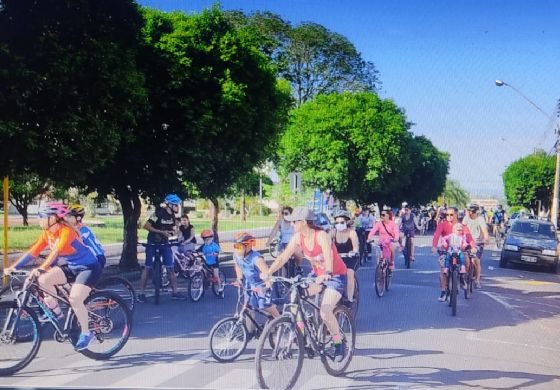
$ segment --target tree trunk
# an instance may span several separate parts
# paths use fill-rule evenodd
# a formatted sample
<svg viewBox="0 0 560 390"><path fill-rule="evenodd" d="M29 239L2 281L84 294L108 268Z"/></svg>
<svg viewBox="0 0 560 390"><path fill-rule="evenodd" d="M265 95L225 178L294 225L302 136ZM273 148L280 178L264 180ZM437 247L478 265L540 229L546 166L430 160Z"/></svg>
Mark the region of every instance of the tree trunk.
<svg viewBox="0 0 560 390"><path fill-rule="evenodd" d="M214 241L219 244L218 225L219 203L218 199L216 198L210 198L209 200L211 204L211 218L212 222L211 227L214 233Z"/></svg>
<svg viewBox="0 0 560 390"><path fill-rule="evenodd" d="M128 189L122 188L117 189L117 197L121 204L123 215L124 228L123 229L123 247L119 264L119 268L124 269L135 269L139 267L137 256L137 250L138 236L137 232L139 219L141 211L141 204L139 196Z"/></svg>
<svg viewBox="0 0 560 390"><path fill-rule="evenodd" d="M28 213L27 208L29 203L24 201L25 200L15 200L15 202L12 198L10 201L14 206L18 212L22 217L23 222L23 226L29 226L28 219Z"/></svg>
<svg viewBox="0 0 560 390"><path fill-rule="evenodd" d="M242 221L246 222L246 197L245 192L246 191L242 190L241 197L241 217Z"/></svg>

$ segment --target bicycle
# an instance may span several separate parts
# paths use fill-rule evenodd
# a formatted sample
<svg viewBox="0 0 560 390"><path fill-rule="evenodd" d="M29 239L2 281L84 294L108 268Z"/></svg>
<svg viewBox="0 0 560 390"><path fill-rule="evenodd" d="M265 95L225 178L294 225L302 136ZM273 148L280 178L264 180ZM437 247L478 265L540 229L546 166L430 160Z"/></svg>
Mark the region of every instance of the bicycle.
<svg viewBox="0 0 560 390"><path fill-rule="evenodd" d="M272 258L277 258L277 256L281 253L280 246L281 248L281 243L279 237L276 237L276 238L272 240L268 246L269 252Z"/></svg>
<svg viewBox="0 0 560 390"><path fill-rule="evenodd" d="M473 290L474 292L475 272L475 268L473 259L474 255L470 257L469 265L467 269L467 273L463 276L467 279L465 281L466 287L464 290L464 295L465 299L469 299L472 298Z"/></svg>
<svg viewBox="0 0 560 390"><path fill-rule="evenodd" d="M449 306L451 307L453 316L456 316L457 312L457 300L459 288L460 274L460 262L459 258L460 254L460 251L452 250L453 251L438 250L439 256L449 256L450 258L449 269L447 273L447 293L446 300L449 296Z"/></svg>
<svg viewBox="0 0 560 390"><path fill-rule="evenodd" d="M233 316L225 318L219 321L214 325L209 334L209 344L211 353L215 360L219 362L231 362L238 358L245 350L248 343L251 339L258 339L262 333L265 325L273 317L264 310L249 307L249 302L248 295L255 292L251 290L248 290L240 285L236 285L238 295L236 308L236 312ZM260 323L256 318L257 313L265 317L267 321ZM253 331L248 331L250 327Z"/></svg>
<svg viewBox="0 0 560 390"><path fill-rule="evenodd" d="M219 282L215 278L213 269L206 264L203 254L197 251L192 253L195 257L194 265L191 268L192 272L187 280L188 284L188 291L190 299L194 302L198 302L203 296L206 290L212 284L212 290L215 296L222 299L225 297L224 292L224 287L226 283L226 278L225 273L221 270L218 271L219 277Z"/></svg>
<svg viewBox="0 0 560 390"><path fill-rule="evenodd" d="M257 380L261 388L290 389L295 385L302 369L305 352L310 359L319 354L322 363L329 374L335 376L342 375L352 360L355 345L356 333L353 317L348 308L343 305L337 305L334 311L344 343L346 344L345 353L342 359L337 360L331 345L332 338L320 317L319 293L314 297L307 297L307 289L311 283L315 282L315 278L305 278L298 276L292 279L272 276L271 281L276 282L281 282L290 284L290 301L284 305L282 316L272 320L266 325L260 338L255 355ZM298 327L297 322L303 322L303 330ZM266 343L272 333L272 342Z"/></svg>
<svg viewBox="0 0 560 390"><path fill-rule="evenodd" d="M375 287L376 293L378 297L383 297L385 291L389 291L391 285L393 274L390 268L391 249L390 246L391 242L384 241L379 243L380 249L380 254L377 266L375 272ZM373 244L372 242L372 252L373 250Z"/></svg>
<svg viewBox="0 0 560 390"><path fill-rule="evenodd" d="M178 243L138 243L146 248L150 247L154 247L155 251L154 256L152 270L152 280L154 287L154 303L158 306L160 298L160 293L163 287L167 287L170 283L168 272L167 268L163 266L163 255L160 248L168 246L169 247L178 245Z"/></svg>
<svg viewBox="0 0 560 390"><path fill-rule="evenodd" d="M68 341L75 345L78 340L81 330L74 312L69 302L69 296L65 288L56 285L57 294L50 293L39 286L36 278L25 280L21 290L16 292L16 300L0 302L0 376L11 375L27 366L37 355L42 339L37 312L29 306L32 303L36 304L47 320L55 328L54 340L60 343ZM116 294L106 291L92 291L84 303L89 313L89 329L96 336L87 349L78 352L91 359L102 360L110 358L122 349L129 339L132 323L132 315L125 302ZM59 320L45 302L43 297L45 293L56 299L64 315ZM11 276L15 278L25 277L29 276L29 271L14 271Z"/></svg>
<svg viewBox="0 0 560 390"><path fill-rule="evenodd" d="M354 274L354 288L353 301L351 302L346 299L342 301L350 310L354 318L356 318L358 310L359 304L359 284L357 276L357 271ZM359 267L359 259L355 258L360 255L356 254L351 255L348 253L341 253L339 254L347 266L354 263L354 267L348 267L356 271ZM351 259L349 261L344 259Z"/></svg>
<svg viewBox="0 0 560 390"><path fill-rule="evenodd" d="M405 234L405 244L403 250L403 254L405 261L405 266L408 270L409 269L411 265L412 243L411 235L408 231Z"/></svg>
<svg viewBox="0 0 560 390"><path fill-rule="evenodd" d="M505 238L505 229L502 222L497 228L495 236L496 242L496 247L499 249L501 249L503 245Z"/></svg>

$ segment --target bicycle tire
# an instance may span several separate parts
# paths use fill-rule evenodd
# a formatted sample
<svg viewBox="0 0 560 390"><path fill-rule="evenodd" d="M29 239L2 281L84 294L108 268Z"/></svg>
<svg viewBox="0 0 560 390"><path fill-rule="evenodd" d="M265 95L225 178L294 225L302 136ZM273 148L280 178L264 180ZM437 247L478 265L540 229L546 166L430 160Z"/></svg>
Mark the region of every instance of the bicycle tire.
<svg viewBox="0 0 560 390"><path fill-rule="evenodd" d="M378 262L375 273L375 287L376 293L378 297L383 297L385 290L386 283L385 279L386 277L385 270L382 264L382 262Z"/></svg>
<svg viewBox="0 0 560 390"><path fill-rule="evenodd" d="M95 288L97 290L105 290L113 292L120 296L127 304L131 312L134 313L136 300L136 294L135 290L130 282L126 279L122 277L116 276L110 276L106 277L103 277L96 283Z"/></svg>
<svg viewBox="0 0 560 390"><path fill-rule="evenodd" d="M334 363L327 354L321 354L321 360L328 374L335 376L339 376L344 374L352 359L355 347L356 334L355 321L351 313L347 307L338 305L333 312L338 323L341 332L347 344L347 352L339 367L334 368L331 364Z"/></svg>
<svg viewBox="0 0 560 390"><path fill-rule="evenodd" d="M226 277L224 271L220 270L218 271L220 282L219 284L212 283L212 290L215 296L220 298L224 298L225 297L224 292L224 287L226 283Z"/></svg>
<svg viewBox="0 0 560 390"><path fill-rule="evenodd" d="M458 273L456 269L454 269L451 273L450 294L450 305L452 309L452 315L456 317L457 311L457 307L458 285Z"/></svg>
<svg viewBox="0 0 560 390"><path fill-rule="evenodd" d="M162 266L161 269L162 269L161 274L161 289L166 288L170 285L171 281L169 276L170 272L168 268L164 266Z"/></svg>
<svg viewBox="0 0 560 390"><path fill-rule="evenodd" d="M385 291L389 291L392 283L392 280L394 273L395 272L390 270L389 262L387 260L387 264L385 268Z"/></svg>
<svg viewBox="0 0 560 390"><path fill-rule="evenodd" d="M465 299L469 299L471 298L473 293L474 275L474 267L472 263L472 259L471 258L471 263L468 270L467 274L463 276L467 278L466 283L466 287L467 287L464 291L464 295Z"/></svg>
<svg viewBox="0 0 560 390"><path fill-rule="evenodd" d="M409 269L411 265L411 240L409 236L407 236L405 240L405 247L404 251L405 263L406 268Z"/></svg>
<svg viewBox="0 0 560 390"><path fill-rule="evenodd" d="M152 272L152 280L154 287L154 301L157 306L159 304L160 296L160 292L162 279L162 264L160 261L156 261L155 260L154 265Z"/></svg>
<svg viewBox="0 0 560 390"><path fill-rule="evenodd" d="M212 328L209 334L209 348L214 359L219 362L231 362L238 358L245 350L249 339L248 332L244 323L236 317L228 317L217 322ZM241 337L239 340L241 344L235 349L229 347L230 340L227 341L228 348L219 348L218 340L216 336L220 335L220 332L234 332ZM220 351L234 351L231 355L224 356ZM229 338L228 333L223 335Z"/></svg>
<svg viewBox="0 0 560 390"><path fill-rule="evenodd" d="M257 381L261 388L266 389L292 389L296 383L301 372L305 352L303 336L289 316L281 316L272 320L266 325L258 342L255 357ZM281 375L286 382L282 387L272 383L272 378L265 378L263 364L269 357L272 362L271 367L279 366L278 363L288 361L284 358L293 356L291 350L294 341L298 351L297 360L294 369L290 377L284 370ZM270 333L274 333L274 346L270 345L269 338ZM278 354L280 353L279 348L283 348L285 343L287 351L282 350L282 355L280 360ZM268 370L269 375L271 370ZM288 332L286 336L286 329Z"/></svg>
<svg viewBox="0 0 560 390"><path fill-rule="evenodd" d="M276 258L279 254L279 250L280 244L277 238L268 245L269 252L272 258Z"/></svg>
<svg viewBox="0 0 560 390"><path fill-rule="evenodd" d="M40 325L36 313L28 307L22 306L20 310L19 318L16 319L20 325L23 314L31 327L33 337L29 338L30 344L30 350L20 359L14 364L7 367L3 367L5 359L0 359L0 376L9 376L19 371L24 368L34 359L38 352L41 342ZM11 321L15 311L20 309L16 301L7 302L0 302L0 315L1 319L0 340L0 344L21 346L23 341L18 336L16 331L15 340L6 340L7 335L3 334L3 330L10 326L4 321ZM4 346L0 350L0 356L7 352ZM8 311L8 317L4 318L3 312ZM13 358L13 353L9 352L8 355ZM24 339L29 340L26 336ZM9 337L15 337L13 335Z"/></svg>
<svg viewBox="0 0 560 390"><path fill-rule="evenodd" d="M188 283L188 290L190 299L194 302L198 302L204 295L205 290L204 285L204 276L202 271L195 271L188 280L187 285Z"/></svg>
<svg viewBox="0 0 560 390"><path fill-rule="evenodd" d="M129 338L132 326L132 315L126 303L120 296L108 291L98 291L88 296L84 303L89 315L90 331L92 331L91 327L92 323L100 328L93 329L97 339L91 342L87 349L77 351L90 359L99 360L105 360L113 356L121 350L126 344ZM120 334L116 344L106 352L96 352L92 347L105 344L107 340L106 335L115 328L115 325L123 326L121 331L117 330L117 334ZM77 321L77 317L73 313L72 324L72 330L70 334L71 341L75 346L81 331ZM110 313L116 313L120 312L119 318L111 319L108 322L106 318ZM97 310L100 312L92 316L93 310ZM103 321L95 317L103 317Z"/></svg>

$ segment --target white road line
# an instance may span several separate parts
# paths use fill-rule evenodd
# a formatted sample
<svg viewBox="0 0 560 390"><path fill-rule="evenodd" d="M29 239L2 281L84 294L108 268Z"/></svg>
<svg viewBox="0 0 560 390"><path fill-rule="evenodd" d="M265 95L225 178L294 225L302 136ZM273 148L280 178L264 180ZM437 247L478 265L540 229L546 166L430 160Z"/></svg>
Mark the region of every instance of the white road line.
<svg viewBox="0 0 560 390"><path fill-rule="evenodd" d="M467 340L478 341L508 345L516 346L525 348L529 348L550 351L560 353L560 349L547 347L531 344L523 343L519 343L501 340L495 339L490 339L482 338L478 337L476 333L471 332L466 336Z"/></svg>
<svg viewBox="0 0 560 390"><path fill-rule="evenodd" d="M231 369L228 373L213 381L204 385L204 389L247 389L258 388L256 378L256 372L255 367L251 369Z"/></svg>
<svg viewBox="0 0 560 390"><path fill-rule="evenodd" d="M485 291L480 291L480 293L486 295L500 304L506 308L506 309L511 311L527 319L531 320L531 318L527 315L519 310L513 305L510 304L503 299L497 296L496 294Z"/></svg>

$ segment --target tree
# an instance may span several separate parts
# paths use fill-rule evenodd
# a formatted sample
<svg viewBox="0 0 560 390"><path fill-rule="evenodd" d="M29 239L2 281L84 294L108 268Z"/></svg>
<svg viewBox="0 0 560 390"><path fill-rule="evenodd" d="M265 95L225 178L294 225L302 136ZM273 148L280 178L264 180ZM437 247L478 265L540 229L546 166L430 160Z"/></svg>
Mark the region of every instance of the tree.
<svg viewBox="0 0 560 390"><path fill-rule="evenodd" d="M463 189L457 181L453 180L447 180L445 184L445 188L442 194L443 202L449 205L454 206L460 208L464 208L469 201L470 200L470 196L467 191Z"/></svg>
<svg viewBox="0 0 560 390"><path fill-rule="evenodd" d="M70 185L78 184L87 173L107 163L115 152L121 136L121 128L134 124L137 108L143 103L142 75L136 70L135 57L141 19L135 3L131 0L68 1L46 0L6 0L4 10L0 14L0 125L0 174L5 175L33 172L40 176Z"/></svg>
<svg viewBox="0 0 560 390"><path fill-rule="evenodd" d="M140 197L146 197L157 203L168 192L187 193L187 187L195 188L199 195L210 199L214 207L213 228L217 233L218 198L241 177L266 158L282 127L287 110L289 95L277 81L267 58L257 50L245 36L234 29L219 10L215 7L198 15L188 16L180 12L168 13L144 8L145 25L139 63L145 76L148 99L147 107L138 120L138 126L127 130L113 161L90 178L91 185L101 193L114 193L122 205L125 229L121 267L137 267L136 250L138 220L140 215Z"/></svg>
<svg viewBox="0 0 560 390"><path fill-rule="evenodd" d="M28 226L28 212L27 210L30 203L39 195L46 193L50 189L50 184L34 174L23 174L16 177L12 177L9 184L10 190L10 201L18 211L22 217L24 226Z"/></svg>
<svg viewBox="0 0 560 390"><path fill-rule="evenodd" d="M237 11L227 14L236 26L248 33L261 51L270 57L277 67L280 76L290 82L295 99L298 106L320 94L327 94L335 92L356 91L376 91L380 84L378 73L373 62L364 60L353 44L345 36L329 30L317 23L306 22L294 27L277 15L267 12L263 13L257 12L247 16Z"/></svg>
<svg viewBox="0 0 560 390"><path fill-rule="evenodd" d="M539 210L539 200L546 208L551 204L554 181L555 165L556 163L555 156L550 156L541 150L530 155L517 160L509 165L502 175L504 184L504 188L507 201L509 206L522 206L528 209Z"/></svg>
<svg viewBox="0 0 560 390"><path fill-rule="evenodd" d="M434 190L418 183L423 177L413 177L414 173L421 169L418 165L433 163L434 167L427 171L434 175L447 170L446 156L437 152L425 138L414 139L410 134L404 113L390 100L382 100L373 92L321 95L292 111L289 125L282 138L280 152L282 174L292 171L302 172L304 184L315 186L323 190L330 189L334 196L343 199L352 199L360 203L383 202L389 204L400 202L409 195L407 191L412 187L428 193L415 195L419 198L427 197ZM424 150L428 156L421 155L411 158L411 150ZM436 188L443 185L438 177L430 181ZM411 149L415 141L418 145Z"/></svg>

